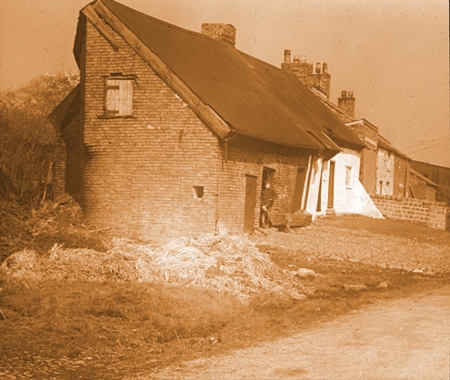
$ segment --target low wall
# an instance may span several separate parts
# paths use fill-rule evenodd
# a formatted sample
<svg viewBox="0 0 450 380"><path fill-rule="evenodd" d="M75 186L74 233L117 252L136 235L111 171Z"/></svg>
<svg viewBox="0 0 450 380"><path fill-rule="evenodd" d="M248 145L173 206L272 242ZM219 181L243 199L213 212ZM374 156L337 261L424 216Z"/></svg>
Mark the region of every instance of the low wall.
<svg viewBox="0 0 450 380"><path fill-rule="evenodd" d="M429 227L442 230L450 230L450 209L445 202L434 202L425 200L410 198L397 198L390 196L372 196L373 201L385 218L414 222L424 224Z"/></svg>

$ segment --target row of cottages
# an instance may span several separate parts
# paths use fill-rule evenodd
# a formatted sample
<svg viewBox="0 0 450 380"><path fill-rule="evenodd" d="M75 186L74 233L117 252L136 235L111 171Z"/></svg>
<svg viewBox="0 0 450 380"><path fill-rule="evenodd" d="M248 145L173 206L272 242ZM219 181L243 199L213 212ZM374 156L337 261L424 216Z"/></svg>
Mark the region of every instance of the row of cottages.
<svg viewBox="0 0 450 380"><path fill-rule="evenodd" d="M189 31L143 14L111 0L95 0L80 11L73 53L80 70L80 83L52 113L51 120L61 136L61 147L55 167L55 192L68 192L79 201L91 223L129 236L152 239L232 230L250 232L259 225L261 191L265 181L269 179L278 196L273 211L280 214L288 214L303 210L315 215L331 210L380 215L359 181L359 152L365 145L306 87L289 73L235 49L236 29L229 24L202 24L202 33Z"/></svg>
<svg viewBox="0 0 450 380"><path fill-rule="evenodd" d="M353 131L359 139L364 149L356 148L339 141L341 151L331 159L324 163L319 181L322 187L329 190L322 197L314 215L323 215L331 210L338 214L353 213L382 219L382 215L373 202L367 187L360 173L365 171L364 162L364 157L367 145L358 133ZM339 99L338 107L330 101L331 79L327 63L317 63L314 69L313 64L307 62L306 57L295 56L291 61L291 50L284 50L284 60L281 64L281 69L297 78L343 123L354 121L346 114L352 112L351 107L355 105L349 99L353 98L352 92L344 99Z"/></svg>
<svg viewBox="0 0 450 380"><path fill-rule="evenodd" d="M282 70L289 72L295 76L312 91L333 114L339 118L363 143L364 147L360 152L359 181L370 196L390 196L398 198L408 197L434 201L438 185L411 167L412 160L393 146L387 139L380 135L377 127L365 119L355 120L355 106L356 100L352 91L343 91L338 99L337 105L330 101L330 87L331 77L328 71L328 65L317 63L314 72L314 66L306 61L305 57L300 58L296 57L291 61L291 50L284 50L284 60L281 65ZM336 162L343 161L347 152L343 151L333 158Z"/></svg>

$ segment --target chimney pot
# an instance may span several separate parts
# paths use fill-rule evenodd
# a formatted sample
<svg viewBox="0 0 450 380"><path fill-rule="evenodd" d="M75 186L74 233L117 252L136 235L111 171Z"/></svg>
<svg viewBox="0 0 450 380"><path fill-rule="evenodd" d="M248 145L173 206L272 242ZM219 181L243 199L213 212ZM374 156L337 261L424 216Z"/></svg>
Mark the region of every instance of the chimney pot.
<svg viewBox="0 0 450 380"><path fill-rule="evenodd" d="M285 51L284 49L284 62L288 63L291 62L291 50L286 49Z"/></svg>
<svg viewBox="0 0 450 380"><path fill-rule="evenodd" d="M316 74L320 74L321 72L321 65L320 63L316 63Z"/></svg>
<svg viewBox="0 0 450 380"><path fill-rule="evenodd" d="M324 74L328 72L328 65L327 63L323 63L322 67L322 71Z"/></svg>
<svg viewBox="0 0 450 380"><path fill-rule="evenodd" d="M348 96L349 98L353 98L353 91L348 91Z"/></svg>
<svg viewBox="0 0 450 380"><path fill-rule="evenodd" d="M343 90L341 93L341 98L345 99L347 96L347 91Z"/></svg>

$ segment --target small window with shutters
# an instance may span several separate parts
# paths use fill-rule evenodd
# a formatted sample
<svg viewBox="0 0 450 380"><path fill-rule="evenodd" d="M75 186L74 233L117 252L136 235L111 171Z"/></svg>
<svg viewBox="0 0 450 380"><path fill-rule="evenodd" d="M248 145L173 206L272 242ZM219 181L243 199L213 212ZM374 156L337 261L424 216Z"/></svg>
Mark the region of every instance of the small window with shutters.
<svg viewBox="0 0 450 380"><path fill-rule="evenodd" d="M112 117L131 116L133 113L133 89L135 77L133 76L124 76L121 74L113 74L105 79L105 116Z"/></svg>

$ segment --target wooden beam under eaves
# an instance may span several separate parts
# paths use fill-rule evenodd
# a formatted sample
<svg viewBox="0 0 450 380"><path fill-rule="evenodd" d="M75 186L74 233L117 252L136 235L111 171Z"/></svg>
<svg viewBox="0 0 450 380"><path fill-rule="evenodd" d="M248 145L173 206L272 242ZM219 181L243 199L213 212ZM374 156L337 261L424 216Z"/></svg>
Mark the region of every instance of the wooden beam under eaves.
<svg viewBox="0 0 450 380"><path fill-rule="evenodd" d="M108 8L99 0L97 0L92 6L96 13L131 46L131 47L156 73L195 113L203 122L222 138L224 138L230 133L231 129L216 112L207 105L202 102L186 84L153 52Z"/></svg>
<svg viewBox="0 0 450 380"><path fill-rule="evenodd" d="M112 47L115 51L119 50L118 46L114 43L114 36L112 32L107 27L105 23L100 18L94 9L93 10L92 4L90 4L83 8L81 12L85 15Z"/></svg>

